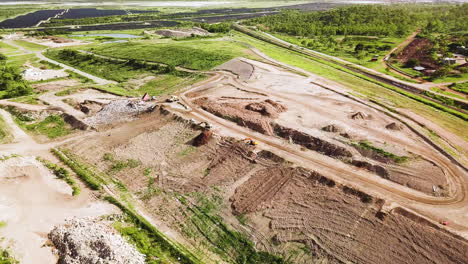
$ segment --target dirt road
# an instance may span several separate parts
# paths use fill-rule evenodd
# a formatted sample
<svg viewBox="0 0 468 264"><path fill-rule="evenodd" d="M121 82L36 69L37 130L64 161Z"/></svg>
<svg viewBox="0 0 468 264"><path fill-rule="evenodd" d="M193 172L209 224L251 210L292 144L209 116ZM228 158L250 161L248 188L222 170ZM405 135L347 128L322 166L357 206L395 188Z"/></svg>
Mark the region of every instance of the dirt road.
<svg viewBox="0 0 468 264"><path fill-rule="evenodd" d="M467 198L467 175L448 160L431 156L443 167L451 185L454 189L452 195L446 198L440 197L432 197L404 186L393 183L344 164L338 163L332 159L313 152L301 150L296 146L290 145L277 138L261 134L235 124L222 118L213 115L200 109L189 100L186 95L207 89L207 83L185 92L181 95L182 102L191 108L190 116L197 120L204 121L214 125L215 129L224 135L242 138L251 138L259 142L262 149L269 150L298 165L312 169L335 180L357 188L373 195L380 197L416 211L420 214L436 222L445 217L450 218L455 223L453 227L468 237L468 229L467 208L465 207L468 202ZM238 81L236 76L222 73L226 83L241 90L247 90L253 93L263 92ZM219 85L219 81L210 85ZM273 90L268 93L274 95Z"/></svg>
<svg viewBox="0 0 468 264"><path fill-rule="evenodd" d="M72 71L89 79L90 79L99 85L116 84L116 83L117 82L104 79L90 74L79 70L77 69L62 63L58 62L47 57L42 54L42 52L37 52L36 55L39 59L47 61L53 64L58 65L67 70L68 70Z"/></svg>

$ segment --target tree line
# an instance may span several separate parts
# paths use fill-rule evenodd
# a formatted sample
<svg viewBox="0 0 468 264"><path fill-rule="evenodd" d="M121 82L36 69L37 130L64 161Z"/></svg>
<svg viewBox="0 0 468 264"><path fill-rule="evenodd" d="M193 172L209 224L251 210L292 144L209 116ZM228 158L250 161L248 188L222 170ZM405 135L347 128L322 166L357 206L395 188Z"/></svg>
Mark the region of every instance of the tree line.
<svg viewBox="0 0 468 264"><path fill-rule="evenodd" d="M323 11L303 12L295 10L288 10L276 15L261 17L252 19L245 22L246 24L259 27L264 30L283 33L296 36L311 37L318 36L351 35L393 36L402 37L419 27L424 29L425 32L433 32L444 33L468 30L468 4L454 5L431 5L401 4L399 5L356 5Z"/></svg>

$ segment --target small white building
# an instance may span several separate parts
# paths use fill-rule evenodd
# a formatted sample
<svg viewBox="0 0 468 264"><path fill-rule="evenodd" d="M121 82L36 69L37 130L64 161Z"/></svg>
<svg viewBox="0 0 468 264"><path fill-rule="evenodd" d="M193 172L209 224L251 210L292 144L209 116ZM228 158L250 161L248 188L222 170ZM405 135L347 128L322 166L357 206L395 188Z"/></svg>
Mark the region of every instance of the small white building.
<svg viewBox="0 0 468 264"><path fill-rule="evenodd" d="M424 71L426 68L422 66L415 66L413 69L417 71Z"/></svg>

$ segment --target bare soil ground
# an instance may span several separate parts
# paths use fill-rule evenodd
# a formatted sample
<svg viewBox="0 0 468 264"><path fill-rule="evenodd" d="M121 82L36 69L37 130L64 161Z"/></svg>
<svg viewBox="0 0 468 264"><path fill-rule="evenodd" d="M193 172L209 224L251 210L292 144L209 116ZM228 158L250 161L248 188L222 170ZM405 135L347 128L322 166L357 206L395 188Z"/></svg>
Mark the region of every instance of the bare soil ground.
<svg viewBox="0 0 468 264"><path fill-rule="evenodd" d="M397 57L402 63L406 63L409 59L417 59L421 65L430 69L438 69L440 66L434 61L430 55L430 50L433 45L428 39L422 38L416 38L409 44L400 52Z"/></svg>
<svg viewBox="0 0 468 264"><path fill-rule="evenodd" d="M294 263L309 263L320 258L334 264L347 260L359 263L415 263L462 263L468 246L466 241L443 230L431 223L398 208L390 210L385 202L359 191L339 184L315 172L294 166L270 152L260 150L244 142L229 138L215 136L204 145L197 147L192 146L193 140L202 132L191 127L189 123L159 107L154 113L146 114L124 126L118 126L93 138L81 140L65 145L88 162L120 179L134 195L141 199L152 216L164 222L183 235L183 223L189 220L177 201L172 198L171 193L211 192L215 187L225 194L224 201L226 212L223 216L227 222L236 222L233 214L245 214L249 220L247 228L252 230L252 236L260 249L269 249L293 258ZM142 163L134 168L125 168L120 171L111 171L115 161L125 161L130 159L138 160ZM293 254L290 249L298 244L306 244L313 253ZM187 238L195 248L200 245L201 237ZM104 153L110 153L114 161L104 161ZM149 174L145 174L148 168L152 169ZM444 241L439 244L432 241Z"/></svg>
<svg viewBox="0 0 468 264"><path fill-rule="evenodd" d="M194 104L206 111L266 135L278 136L304 147L341 160L336 162L348 162L366 170L373 172L379 176L426 193L436 195L444 195L444 192L435 190L442 190L447 187L447 181L443 169L446 162L442 156L429 146L417 135L397 120L363 103L345 97L315 83L324 83L339 91L342 87L316 76L307 78L292 74L268 64L244 59L225 65L224 69L235 72L254 68L252 76L243 84L236 79L225 79L216 86L207 86L187 94ZM356 147L357 142L369 142L373 146L384 150L397 156L408 156L408 161L400 163L371 149ZM267 101L280 106L278 110Z"/></svg>
<svg viewBox="0 0 468 264"><path fill-rule="evenodd" d="M50 247L43 247L47 240L47 233L56 225L64 222L66 218L77 217L100 216L118 211L112 206L98 201L91 197L89 192L85 190L77 197L71 196L71 188L62 181L55 178L50 171L32 157L19 157L9 159L5 161L0 161L0 221L4 221L7 225L0 229L0 237L6 238L0 242L2 247L11 247L16 258L25 264L54 263L57 259Z"/></svg>
<svg viewBox="0 0 468 264"><path fill-rule="evenodd" d="M320 257L328 259L330 263L340 263L347 260L356 263L460 263L466 260L467 242L460 238L455 237L426 223L417 218L405 217L399 209L388 212L381 211L383 201L366 201L363 194L343 186L339 186L315 173L301 168L286 167L280 166L259 171L237 189L233 198L233 207L236 213L255 213L259 216L253 218L258 229L268 230L268 236L280 243L291 242L301 242L307 244ZM303 258L295 259L294 263L310 263L311 259ZM432 243L438 240L442 243ZM428 245L435 246L428 249ZM269 225L269 229L263 225Z"/></svg>

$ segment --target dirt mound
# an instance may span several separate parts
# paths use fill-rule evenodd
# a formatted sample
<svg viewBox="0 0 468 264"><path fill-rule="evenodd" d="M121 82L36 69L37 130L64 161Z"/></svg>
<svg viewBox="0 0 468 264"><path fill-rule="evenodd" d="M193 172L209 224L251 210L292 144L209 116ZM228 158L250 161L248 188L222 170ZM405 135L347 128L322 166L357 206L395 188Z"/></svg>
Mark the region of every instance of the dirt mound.
<svg viewBox="0 0 468 264"><path fill-rule="evenodd" d="M139 252L122 237L116 233L113 229L106 225L95 220L85 219L75 219L67 221L66 225L61 225L54 228L48 235L49 238L57 249L60 257L59 263L68 264L92 264L96 263L135 264L145 263L145 256Z"/></svg>
<svg viewBox="0 0 468 264"><path fill-rule="evenodd" d="M193 142L193 146L197 146L195 147L201 146L207 144L212 137L213 136L213 132L210 130L203 130L198 136L194 138Z"/></svg>
<svg viewBox="0 0 468 264"><path fill-rule="evenodd" d="M382 220L379 216L381 205L367 194L345 186L341 186L316 173L305 169L280 167L262 170L258 172L237 188L231 199L234 214L246 213L258 228L263 231L266 237L280 243L305 243L313 253L306 259L292 260L293 263L314 263L313 260L322 259L324 263L401 263L405 264L422 263L465 263L468 245L465 241L422 221L412 219L392 211ZM443 241L443 243L434 243L434 241Z"/></svg>
<svg viewBox="0 0 468 264"><path fill-rule="evenodd" d="M65 122L71 125L73 128L82 130L86 130L90 127L87 124L80 120L75 117L75 116L67 114L68 113L63 113L62 116L63 117Z"/></svg>
<svg viewBox="0 0 468 264"><path fill-rule="evenodd" d="M194 101L194 103L200 106L205 110L215 115L226 119L234 122L241 126L247 127L255 131L268 135L273 135L273 131L270 124L271 118L263 115L255 111L245 109L245 104L223 103L218 103L205 97L204 98L200 98Z"/></svg>
<svg viewBox="0 0 468 264"><path fill-rule="evenodd" d="M277 118L279 114L279 113L283 112L287 110L284 106L271 100L268 99L263 102L256 102L245 105L245 109L252 111L257 112L265 116L273 118Z"/></svg>
<svg viewBox="0 0 468 264"><path fill-rule="evenodd" d="M353 165L360 168L363 168L378 175L382 177L382 178L389 179L389 174L387 170L383 167L378 165L374 165L368 162L364 161L356 160L354 160L350 163Z"/></svg>
<svg viewBox="0 0 468 264"><path fill-rule="evenodd" d="M322 153L328 156L335 157L352 157L352 153L347 149L328 142L319 138L312 136L308 134L294 129L281 126L282 125L275 124L274 129L274 133L279 136L283 138L288 139L292 141L296 144L301 145L311 150L317 151Z"/></svg>
<svg viewBox="0 0 468 264"><path fill-rule="evenodd" d="M179 28L181 29L169 29L159 30L155 32L157 34L166 37L180 37L201 36L209 36L210 34L209 32L201 28L197 27L194 27L190 29Z"/></svg>
<svg viewBox="0 0 468 264"><path fill-rule="evenodd" d="M351 119L356 120L368 119L372 119L372 116L371 115L367 115L361 112L357 112L350 115L350 117Z"/></svg>
<svg viewBox="0 0 468 264"><path fill-rule="evenodd" d="M330 125L325 126L320 130L333 133L337 133L342 132L342 129L339 127L335 125L332 124Z"/></svg>
<svg viewBox="0 0 468 264"><path fill-rule="evenodd" d="M237 58L235 58L223 64L216 67L215 69L228 71L233 73L238 76L239 79L243 80L247 80L251 78L254 71L254 67L250 64L243 61Z"/></svg>
<svg viewBox="0 0 468 264"><path fill-rule="evenodd" d="M385 126L385 128L391 130L395 130L399 131L403 129L403 125L395 123L396 122L393 122Z"/></svg>
<svg viewBox="0 0 468 264"><path fill-rule="evenodd" d="M404 63L408 62L411 59L415 59L419 61L419 64L427 68L435 69L439 68L437 61L434 60L431 55L431 51L433 44L428 39L424 38L416 38L409 44L398 54L397 59Z"/></svg>
<svg viewBox="0 0 468 264"><path fill-rule="evenodd" d="M79 104L78 107L82 112L88 115L93 115L98 112L103 108L103 104L95 101L85 100L85 101Z"/></svg>

